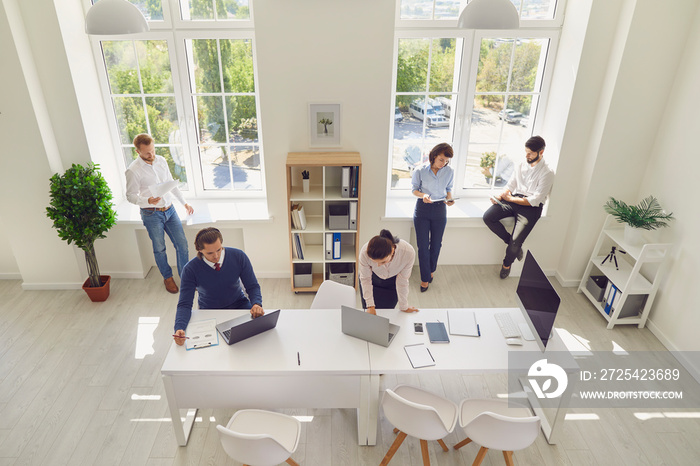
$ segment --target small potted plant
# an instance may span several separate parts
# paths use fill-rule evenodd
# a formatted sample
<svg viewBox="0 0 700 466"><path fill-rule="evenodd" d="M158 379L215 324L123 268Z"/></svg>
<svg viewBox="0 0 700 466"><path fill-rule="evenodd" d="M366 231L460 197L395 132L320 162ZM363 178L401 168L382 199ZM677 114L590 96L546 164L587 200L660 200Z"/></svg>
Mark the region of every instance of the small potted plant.
<svg viewBox="0 0 700 466"><path fill-rule="evenodd" d="M310 189L310 177L309 179L310 174L308 170L303 170L301 174L302 174L302 185L303 191L304 193L308 193Z"/></svg>
<svg viewBox="0 0 700 466"><path fill-rule="evenodd" d="M106 181L99 172L98 165L91 162L84 167L75 163L63 175L55 174L50 178L50 206L46 208L48 218L53 221L53 226L58 232L59 237L69 244L73 243L84 251L89 277L82 286L92 301L105 301L109 295L110 276L100 274L94 247L95 239L105 238L105 233L116 223L116 213L111 205L112 193Z"/></svg>
<svg viewBox="0 0 700 466"><path fill-rule="evenodd" d="M486 181L490 183L490 179L492 178L492 171L495 164L496 156L496 152L483 152L480 162L481 172L485 177Z"/></svg>
<svg viewBox="0 0 700 466"><path fill-rule="evenodd" d="M604 206L605 211L610 214L619 222L625 224L625 241L633 245L639 245L643 241L642 236L643 230L655 230L659 228L669 227L667 221L674 219L673 213L666 214L661 207L657 199L652 194L644 199L637 205L629 205L622 201L617 200L612 197L608 200Z"/></svg>

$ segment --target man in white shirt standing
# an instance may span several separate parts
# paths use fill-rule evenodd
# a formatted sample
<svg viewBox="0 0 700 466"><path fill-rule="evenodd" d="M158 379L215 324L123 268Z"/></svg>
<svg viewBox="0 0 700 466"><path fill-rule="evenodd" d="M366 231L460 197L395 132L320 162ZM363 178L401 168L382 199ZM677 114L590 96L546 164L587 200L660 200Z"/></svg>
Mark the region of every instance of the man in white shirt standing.
<svg viewBox="0 0 700 466"><path fill-rule="evenodd" d="M126 196L128 201L140 207L140 215L152 242L155 259L158 268L163 277L166 290L173 294L178 292L178 288L173 278L172 269L168 263L166 252L165 233L169 236L176 250L178 274L182 275L182 270L189 259L187 242L181 221L172 203L174 197L183 204L188 214L192 214L194 210L185 200L177 186L161 197L153 197L150 187L164 182L174 180L164 157L156 155L153 138L147 134L139 134L134 139L133 143L139 156L130 164L125 173L127 183Z"/></svg>
<svg viewBox="0 0 700 466"><path fill-rule="evenodd" d="M500 203L492 199L492 205L483 215L484 222L494 233L506 243L506 251L499 277L504 280L509 275L511 266L515 259L522 260L523 256L522 245L540 217L542 212L542 208L552 188L554 177L554 173L543 160L543 154L545 147L545 140L539 136L533 136L525 142L526 154L526 161L517 166L515 172L507 184L504 193L494 196ZM508 217L514 217L515 221L512 233L508 232L500 220Z"/></svg>

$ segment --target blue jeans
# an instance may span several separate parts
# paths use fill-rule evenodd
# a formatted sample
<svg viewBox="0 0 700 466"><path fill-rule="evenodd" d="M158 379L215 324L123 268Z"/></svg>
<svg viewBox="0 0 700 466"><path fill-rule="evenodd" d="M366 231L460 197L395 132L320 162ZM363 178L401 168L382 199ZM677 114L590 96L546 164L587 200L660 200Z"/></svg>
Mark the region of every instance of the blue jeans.
<svg viewBox="0 0 700 466"><path fill-rule="evenodd" d="M424 203L422 199L418 199L414 213L414 224L418 249L419 267L422 282L429 282L432 273L436 270L444 232L447 220L446 215L446 204L443 202L430 204Z"/></svg>
<svg viewBox="0 0 700 466"><path fill-rule="evenodd" d="M158 211L141 209L140 212L143 223L147 230L153 246L153 251L157 267L165 280L173 276L172 270L167 260L165 238L164 233L167 233L175 248L176 252L178 273L181 276L183 268L189 259L187 242L181 221L173 205L169 209L163 212Z"/></svg>
<svg viewBox="0 0 700 466"><path fill-rule="evenodd" d="M483 220L490 230L493 232L507 245L506 252L502 265L509 268L516 258L518 253L521 249L524 242L532 230L542 214L542 204L537 207L528 206L524 206L506 201L502 201L503 207L497 204L492 205L483 215ZM514 217L515 221L512 233L509 233L500 220L508 217Z"/></svg>

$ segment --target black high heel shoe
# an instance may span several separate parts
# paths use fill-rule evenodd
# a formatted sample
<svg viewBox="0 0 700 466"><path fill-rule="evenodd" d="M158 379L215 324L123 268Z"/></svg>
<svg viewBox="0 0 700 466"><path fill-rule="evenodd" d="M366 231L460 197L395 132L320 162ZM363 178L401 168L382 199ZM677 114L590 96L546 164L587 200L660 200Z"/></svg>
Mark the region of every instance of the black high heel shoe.
<svg viewBox="0 0 700 466"><path fill-rule="evenodd" d="M426 292L428 290L429 286L423 287L421 284L420 289L421 292Z"/></svg>

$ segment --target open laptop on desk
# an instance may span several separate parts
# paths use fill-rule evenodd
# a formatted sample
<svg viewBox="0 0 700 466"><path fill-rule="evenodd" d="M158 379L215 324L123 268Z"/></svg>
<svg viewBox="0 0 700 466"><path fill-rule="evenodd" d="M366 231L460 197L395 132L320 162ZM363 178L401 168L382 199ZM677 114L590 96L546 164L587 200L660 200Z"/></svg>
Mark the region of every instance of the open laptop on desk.
<svg viewBox="0 0 700 466"><path fill-rule="evenodd" d="M266 314L253 319L250 313L221 323L215 326L225 341L230 345L259 334L275 327L279 317L280 309Z"/></svg>
<svg viewBox="0 0 700 466"><path fill-rule="evenodd" d="M389 319L379 316L367 313L361 310L342 305L341 310L342 332L347 335L386 347L388 347L401 327L390 323Z"/></svg>

